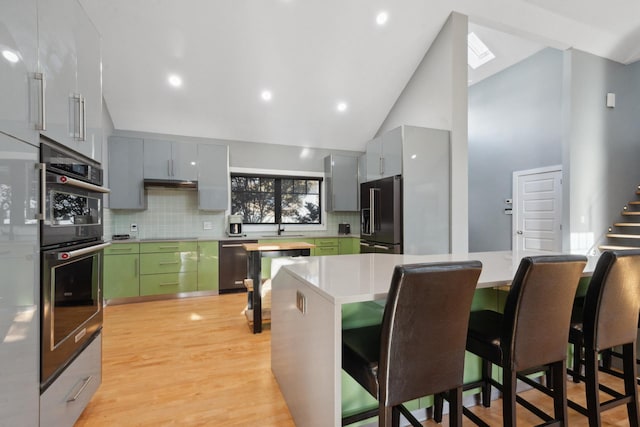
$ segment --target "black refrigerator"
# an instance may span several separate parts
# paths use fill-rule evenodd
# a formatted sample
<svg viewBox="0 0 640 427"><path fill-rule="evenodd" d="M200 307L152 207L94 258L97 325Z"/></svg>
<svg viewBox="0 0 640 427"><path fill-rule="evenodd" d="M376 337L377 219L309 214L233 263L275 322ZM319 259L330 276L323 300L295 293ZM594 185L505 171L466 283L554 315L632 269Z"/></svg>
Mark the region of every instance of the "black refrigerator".
<svg viewBox="0 0 640 427"><path fill-rule="evenodd" d="M402 175L398 175L361 184L361 212L360 249L361 253L391 253L398 254L403 252L402 241L403 233L402 216Z"/></svg>

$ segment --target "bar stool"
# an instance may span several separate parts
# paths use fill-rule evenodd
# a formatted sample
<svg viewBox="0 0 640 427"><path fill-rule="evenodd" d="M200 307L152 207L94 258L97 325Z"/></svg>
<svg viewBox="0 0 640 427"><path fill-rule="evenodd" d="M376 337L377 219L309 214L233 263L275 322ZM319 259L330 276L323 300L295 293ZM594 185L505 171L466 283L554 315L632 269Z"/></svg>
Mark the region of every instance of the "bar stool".
<svg viewBox="0 0 640 427"><path fill-rule="evenodd" d="M629 425L636 427L640 424L638 402L636 352L637 329L640 306L640 250L626 250L624 251L604 251L598 262L585 297L581 323L572 325L568 341L574 345L574 353L584 354L584 376L580 371L582 360L575 364L573 369L568 371L573 377L585 382L586 400L587 404L586 408L572 401L568 402L569 406L589 418L589 426L601 426L601 412L626 403ZM622 346L623 373L598 366L598 355L602 352L617 346ZM609 372L624 379L624 395L599 383L599 371ZM613 398L601 404L599 396L599 389Z"/></svg>
<svg viewBox="0 0 640 427"><path fill-rule="evenodd" d="M464 385L465 390L481 387L483 406L490 407L490 394L492 385L502 391L503 409L503 426L516 426L516 401L549 424L554 421L565 424L567 419L567 399L565 378L567 341L572 304L581 274L586 264L585 256L564 255L526 257L522 259L513 280L505 303L504 314L489 310L471 312L466 349L482 358L482 380ZM554 414L553 418L516 394L517 378L552 397L554 401ZM551 369L552 387L547 389L524 375L547 369ZM492 363L503 368L503 384L499 383L491 378ZM479 426L489 426L483 420L464 407L464 414ZM436 401L435 416L437 421L441 416L441 402Z"/></svg>
<svg viewBox="0 0 640 427"><path fill-rule="evenodd" d="M346 425L378 415L380 426L399 426L400 411L414 426L422 426L401 403L436 393L448 393L452 408L451 426L460 426L462 421L462 392L465 344L469 314L473 296L482 267L478 260L464 262L404 265L395 267L384 311L382 324L343 331L342 368L372 395L378 399L379 405L377 409L343 418L342 424Z"/></svg>

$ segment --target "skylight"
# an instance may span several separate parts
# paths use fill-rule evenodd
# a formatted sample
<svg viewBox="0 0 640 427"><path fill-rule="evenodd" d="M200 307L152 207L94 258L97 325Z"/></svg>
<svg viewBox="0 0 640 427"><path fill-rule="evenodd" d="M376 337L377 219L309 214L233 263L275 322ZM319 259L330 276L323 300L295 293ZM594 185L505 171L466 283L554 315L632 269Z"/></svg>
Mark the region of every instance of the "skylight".
<svg viewBox="0 0 640 427"><path fill-rule="evenodd" d="M495 56L483 42L479 38L474 32L468 33L468 64L473 70L488 62L495 58Z"/></svg>

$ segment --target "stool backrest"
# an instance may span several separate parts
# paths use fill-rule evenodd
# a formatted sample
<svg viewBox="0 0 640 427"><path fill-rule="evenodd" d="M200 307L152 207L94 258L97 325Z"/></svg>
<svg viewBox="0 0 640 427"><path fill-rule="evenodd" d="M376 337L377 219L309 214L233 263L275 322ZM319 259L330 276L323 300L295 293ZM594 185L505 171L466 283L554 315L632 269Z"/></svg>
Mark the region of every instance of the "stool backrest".
<svg viewBox="0 0 640 427"><path fill-rule="evenodd" d="M605 349L618 345L636 342L640 304L640 250L627 250L623 251L605 251L600 256L586 294L585 299L583 317L583 329L585 344L588 348Z"/></svg>
<svg viewBox="0 0 640 427"><path fill-rule="evenodd" d="M586 264L586 257L577 255L523 257L515 276L505 303L503 329L501 339L505 365L514 370L519 371L566 359L567 345L572 307L580 277Z"/></svg>
<svg viewBox="0 0 640 427"><path fill-rule="evenodd" d="M381 346L378 377L380 388L380 401L388 405L394 405L426 395L451 389L463 384L464 355L469 315L473 296L482 267L480 261L405 265L395 267L383 317L381 332Z"/></svg>

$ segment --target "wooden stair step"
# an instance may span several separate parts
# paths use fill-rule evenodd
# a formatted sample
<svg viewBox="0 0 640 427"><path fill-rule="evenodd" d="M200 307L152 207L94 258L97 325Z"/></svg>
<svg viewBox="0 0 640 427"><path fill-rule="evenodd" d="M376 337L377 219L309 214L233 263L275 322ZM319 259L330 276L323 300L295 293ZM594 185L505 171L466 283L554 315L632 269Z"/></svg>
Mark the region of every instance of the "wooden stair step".
<svg viewBox="0 0 640 427"><path fill-rule="evenodd" d="M624 216L640 216L640 211L623 211L622 214Z"/></svg>
<svg viewBox="0 0 640 427"><path fill-rule="evenodd" d="M640 222L636 223L614 223L613 225L617 227L640 227Z"/></svg>
<svg viewBox="0 0 640 427"><path fill-rule="evenodd" d="M627 250L640 249L640 247L621 246L611 245L601 245L597 247L601 250Z"/></svg>
<svg viewBox="0 0 640 427"><path fill-rule="evenodd" d="M640 201L632 201L628 202L628 204L635 205L640 205Z"/></svg>
<svg viewBox="0 0 640 427"><path fill-rule="evenodd" d="M630 234L624 234L612 233L608 233L606 236L610 238L614 238L631 239L640 239L640 235Z"/></svg>

